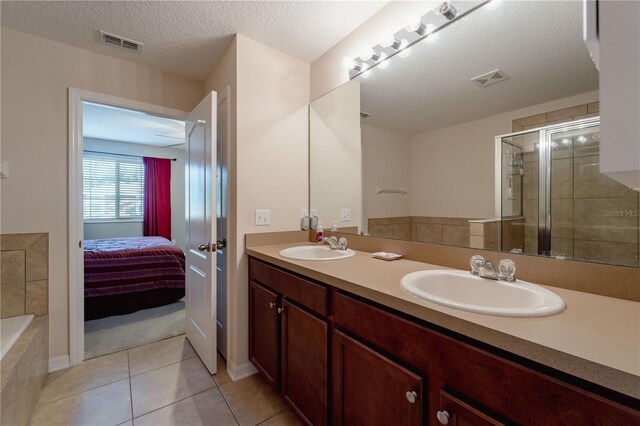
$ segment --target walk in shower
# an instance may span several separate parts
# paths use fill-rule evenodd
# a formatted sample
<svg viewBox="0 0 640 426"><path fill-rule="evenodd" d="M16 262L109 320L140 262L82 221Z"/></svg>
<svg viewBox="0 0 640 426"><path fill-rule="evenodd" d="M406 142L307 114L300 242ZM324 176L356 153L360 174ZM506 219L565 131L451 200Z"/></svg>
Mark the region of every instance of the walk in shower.
<svg viewBox="0 0 640 426"><path fill-rule="evenodd" d="M639 193L632 190L599 172L600 144L600 117L593 117L509 134L498 137L501 148L501 250L629 266L639 267L639 212L640 206Z"/></svg>

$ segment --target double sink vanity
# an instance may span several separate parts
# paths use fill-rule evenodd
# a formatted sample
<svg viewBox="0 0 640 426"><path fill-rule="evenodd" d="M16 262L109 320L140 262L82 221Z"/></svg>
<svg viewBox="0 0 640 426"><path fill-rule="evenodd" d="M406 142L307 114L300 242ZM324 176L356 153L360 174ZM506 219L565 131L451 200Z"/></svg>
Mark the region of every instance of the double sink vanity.
<svg viewBox="0 0 640 426"><path fill-rule="evenodd" d="M637 331L638 303L559 288L549 288L515 280L511 283L478 277L462 271L405 259L389 262L373 258L371 253L356 250L342 251L310 243L249 245L250 360L303 420L312 425L535 424L640 424L640 392L635 337L621 330L624 320L632 333ZM483 314L468 305L474 304L495 312ZM444 287L456 289L442 294Z"/></svg>

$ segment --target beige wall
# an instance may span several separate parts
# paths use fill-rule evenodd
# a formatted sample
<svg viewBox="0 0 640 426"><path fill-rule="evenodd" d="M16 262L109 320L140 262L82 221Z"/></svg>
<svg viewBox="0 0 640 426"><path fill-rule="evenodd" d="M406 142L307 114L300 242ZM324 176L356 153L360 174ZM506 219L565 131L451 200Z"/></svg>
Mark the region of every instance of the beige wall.
<svg viewBox="0 0 640 426"><path fill-rule="evenodd" d="M237 36L214 71L205 83L206 90L219 90L230 84L232 95L230 169L231 181L229 253L231 267L228 284L230 321L228 331L230 336L228 362L232 370L248 361L248 264L244 249L244 234L252 233L294 230L299 228L299 209L308 207L308 134L309 64L254 41L242 35ZM271 210L271 226L258 226L254 225L256 208Z"/></svg>
<svg viewBox="0 0 640 426"><path fill-rule="evenodd" d="M434 1L391 1L346 37L322 55L311 64L311 77L310 98L314 100L348 81L348 71L343 68L343 60L346 56L357 57L364 47L372 47L379 42L379 34L383 31L390 31L394 33L406 25L407 15L416 15L421 16L443 2L440 0Z"/></svg>
<svg viewBox="0 0 640 426"><path fill-rule="evenodd" d="M69 354L68 323L68 203L67 197L68 148L68 87L74 87L187 111L192 109L202 97L203 87L202 83L153 68L94 53L30 35L3 28L1 33L2 87L1 100L2 116L1 120L2 160L10 163L11 177L1 180L1 233L49 232L50 242L49 301L51 358L64 356Z"/></svg>
<svg viewBox="0 0 640 426"><path fill-rule="evenodd" d="M495 214L495 136L512 132L512 120L598 100L598 91L561 99L530 107L434 131L411 136L411 168L413 195L411 199L411 211L413 216L492 218Z"/></svg>
<svg viewBox="0 0 640 426"><path fill-rule="evenodd" d="M362 201L362 152L360 122L360 81L353 80L312 103L309 108L309 144L310 208L317 211L318 217L325 229L329 229L335 224L337 228L354 227L361 231ZM341 221L341 209L350 209L351 217L350 221Z"/></svg>
<svg viewBox="0 0 640 426"><path fill-rule="evenodd" d="M412 190L411 185L411 148L409 135L364 125L360 128L362 132L362 154L363 194L364 226L366 226L368 218L395 217L410 216ZM386 193L376 194L376 187L397 189L402 188L407 190L407 194Z"/></svg>

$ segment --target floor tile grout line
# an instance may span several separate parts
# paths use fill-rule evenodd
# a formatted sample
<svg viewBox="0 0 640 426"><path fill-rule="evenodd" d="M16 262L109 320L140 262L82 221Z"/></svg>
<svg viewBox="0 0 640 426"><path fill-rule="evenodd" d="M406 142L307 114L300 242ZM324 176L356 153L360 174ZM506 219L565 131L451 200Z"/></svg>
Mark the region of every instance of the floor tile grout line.
<svg viewBox="0 0 640 426"><path fill-rule="evenodd" d="M123 377L97 386L91 387L87 389L60 397L60 398L46 402L41 404L37 404L36 407L44 406L56 402L72 397L77 396L90 391L98 389L103 387L108 386L126 379L129 379L128 375L127 377Z"/></svg>
<svg viewBox="0 0 640 426"><path fill-rule="evenodd" d="M133 413L132 416L132 421L136 419L138 419L149 414L165 408L183 401L201 394L211 390L218 387L214 386L213 387L206 389L185 397L165 405L152 410L143 414L133 417Z"/></svg>
<svg viewBox="0 0 640 426"><path fill-rule="evenodd" d="M229 403L229 402L224 394L224 392L218 387L219 390L222 396L225 403L232 414L237 424L240 425L240 423L233 409Z"/></svg>
<svg viewBox="0 0 640 426"><path fill-rule="evenodd" d="M256 424L255 426L258 426L279 415L288 410L289 408L288 406L284 406L286 407L282 410L263 420Z"/></svg>
<svg viewBox="0 0 640 426"><path fill-rule="evenodd" d="M128 373L129 391L130 405L131 421L133 425L133 395L132 391L131 374L131 368L130 363L129 352L127 349L127 357Z"/></svg>
<svg viewBox="0 0 640 426"><path fill-rule="evenodd" d="M171 363L160 366L138 373L131 375L130 373L129 377L136 377L149 372L153 371L172 365L185 361L198 357L199 358L197 354L194 355L190 357L181 359L177 361L171 362Z"/></svg>

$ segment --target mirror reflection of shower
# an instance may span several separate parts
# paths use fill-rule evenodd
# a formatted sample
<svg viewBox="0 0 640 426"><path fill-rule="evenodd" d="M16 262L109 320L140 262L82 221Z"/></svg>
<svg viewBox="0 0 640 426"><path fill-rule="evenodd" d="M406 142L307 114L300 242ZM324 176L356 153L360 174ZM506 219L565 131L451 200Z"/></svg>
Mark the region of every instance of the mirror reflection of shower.
<svg viewBox="0 0 640 426"><path fill-rule="evenodd" d="M639 248L634 236L638 226L638 193L630 189L599 172L600 123L599 116L510 134L501 137L501 250L510 251L630 266L639 266L638 257Z"/></svg>

